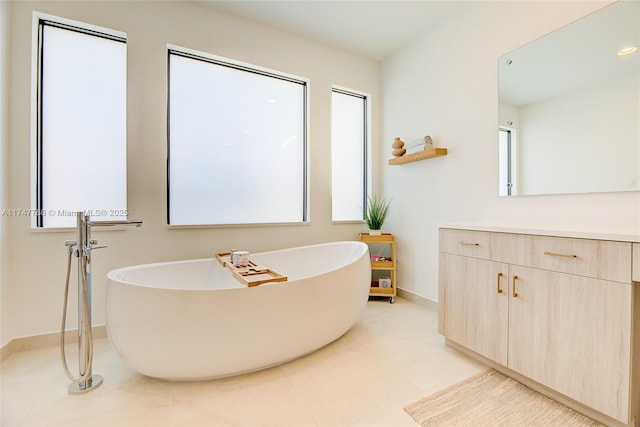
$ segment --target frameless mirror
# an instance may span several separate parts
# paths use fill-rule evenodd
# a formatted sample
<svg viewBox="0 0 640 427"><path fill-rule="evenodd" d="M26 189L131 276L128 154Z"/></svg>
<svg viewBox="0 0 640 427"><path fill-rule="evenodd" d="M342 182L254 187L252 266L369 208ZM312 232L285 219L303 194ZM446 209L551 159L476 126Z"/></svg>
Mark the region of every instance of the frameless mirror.
<svg viewBox="0 0 640 427"><path fill-rule="evenodd" d="M628 191L640 191L640 49L633 53L633 47L640 48L640 1L619 1L530 43L499 58L499 133L500 195L520 195Z"/></svg>

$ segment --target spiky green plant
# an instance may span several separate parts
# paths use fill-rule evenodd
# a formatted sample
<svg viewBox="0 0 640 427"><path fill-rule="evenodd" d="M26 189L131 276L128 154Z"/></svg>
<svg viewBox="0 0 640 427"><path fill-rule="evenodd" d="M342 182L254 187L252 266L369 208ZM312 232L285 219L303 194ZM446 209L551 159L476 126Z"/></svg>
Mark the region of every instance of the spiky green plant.
<svg viewBox="0 0 640 427"><path fill-rule="evenodd" d="M364 218L367 225L370 230L380 230L387 216L390 205L390 199L373 197L367 196L368 203Z"/></svg>

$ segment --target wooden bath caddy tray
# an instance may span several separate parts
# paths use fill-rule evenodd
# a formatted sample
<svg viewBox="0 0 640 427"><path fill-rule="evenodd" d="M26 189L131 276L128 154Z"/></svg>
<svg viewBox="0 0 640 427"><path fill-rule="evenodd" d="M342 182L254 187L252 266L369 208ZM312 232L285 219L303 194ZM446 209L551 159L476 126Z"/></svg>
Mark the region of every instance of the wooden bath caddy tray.
<svg viewBox="0 0 640 427"><path fill-rule="evenodd" d="M247 267L237 267L232 264L230 258L230 253L220 253L216 254L216 258L221 265L229 269L237 280L249 287L253 287L270 282L283 282L288 280L287 276L285 276L267 267L258 265L250 259Z"/></svg>

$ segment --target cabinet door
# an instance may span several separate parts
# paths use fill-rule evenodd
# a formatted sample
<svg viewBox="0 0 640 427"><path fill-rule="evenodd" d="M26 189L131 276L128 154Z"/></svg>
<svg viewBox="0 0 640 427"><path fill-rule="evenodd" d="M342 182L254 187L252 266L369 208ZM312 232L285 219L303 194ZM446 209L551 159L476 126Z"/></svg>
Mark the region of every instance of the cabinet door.
<svg viewBox="0 0 640 427"><path fill-rule="evenodd" d="M439 277L440 296L443 307L440 313L441 328L443 333L447 338L503 365L507 364L507 324L508 318L507 265L484 260L456 255L441 253ZM498 294L498 279L502 292Z"/></svg>
<svg viewBox="0 0 640 427"><path fill-rule="evenodd" d="M510 266L510 290L508 367L536 381L624 423L628 423L629 399L631 324L631 285L524 267ZM516 285L517 296L513 295L512 279L517 276Z"/></svg>
<svg viewBox="0 0 640 427"><path fill-rule="evenodd" d="M634 243L632 251L633 255L632 268L632 280L640 283L640 243Z"/></svg>

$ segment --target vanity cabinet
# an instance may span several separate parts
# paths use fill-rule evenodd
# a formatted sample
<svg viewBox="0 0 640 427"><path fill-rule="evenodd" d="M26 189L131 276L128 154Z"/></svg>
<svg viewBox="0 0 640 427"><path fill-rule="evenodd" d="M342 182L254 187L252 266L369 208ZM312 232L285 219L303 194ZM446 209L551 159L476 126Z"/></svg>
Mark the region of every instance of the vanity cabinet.
<svg viewBox="0 0 640 427"><path fill-rule="evenodd" d="M569 405L593 417L604 415L600 420L608 424L615 422L625 425L640 422L640 392L637 379L640 362L638 330L640 323L638 312L640 297L639 284L632 282L632 243L624 242L472 230L440 229L439 287L439 330L450 345L465 350L502 371Z"/></svg>
<svg viewBox="0 0 640 427"><path fill-rule="evenodd" d="M633 253L633 261L632 276L632 280L637 281L635 282L640 282L640 243L635 243L634 242L632 251Z"/></svg>
<svg viewBox="0 0 640 427"><path fill-rule="evenodd" d="M476 258L443 253L440 258L440 280L448 285L445 290L447 296L441 300L444 305L444 312L452 315L442 316L445 323L444 329L448 338L472 350L477 353L501 364L507 365L508 300L507 293L503 290L498 293L497 288L503 286L503 276L507 269L507 265Z"/></svg>

